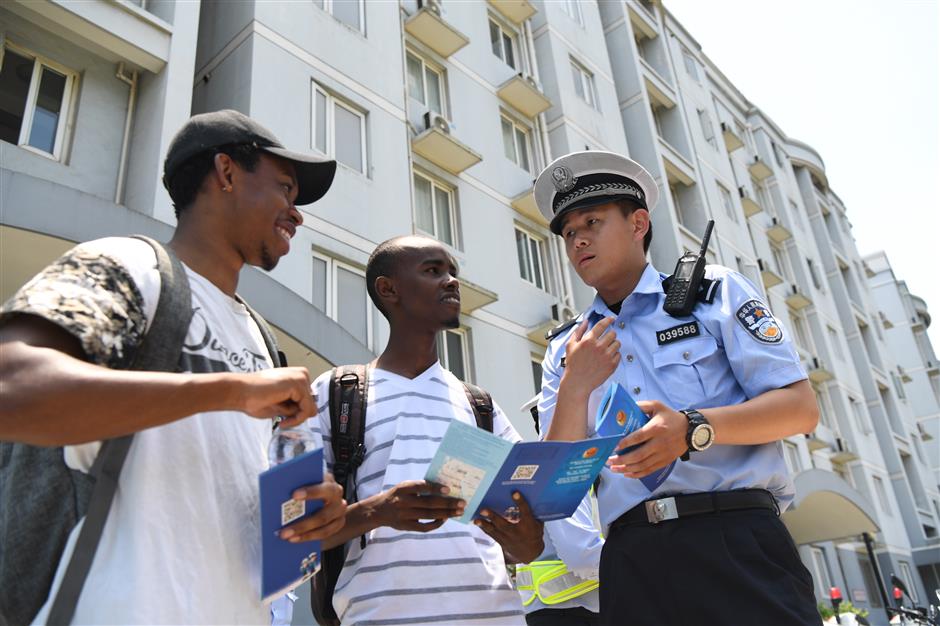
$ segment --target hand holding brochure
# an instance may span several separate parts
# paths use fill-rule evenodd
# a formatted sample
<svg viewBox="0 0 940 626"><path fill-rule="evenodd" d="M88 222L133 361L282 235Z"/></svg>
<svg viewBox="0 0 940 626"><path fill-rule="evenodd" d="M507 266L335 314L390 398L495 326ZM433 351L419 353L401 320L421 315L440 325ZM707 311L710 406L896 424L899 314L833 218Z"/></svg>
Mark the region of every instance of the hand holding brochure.
<svg viewBox="0 0 940 626"><path fill-rule="evenodd" d="M268 602L295 588L308 579L320 568L320 541L292 543L280 538L278 534L282 527L314 513L322 507L322 500L297 501L292 499L292 493L299 487L321 483L323 479L323 449L317 449L298 456L281 464L275 466L259 475L262 546L262 576L261 593L263 602Z"/></svg>
<svg viewBox="0 0 940 626"><path fill-rule="evenodd" d="M425 477L429 481L449 486L451 496L464 499L467 503L464 514L457 521L469 524L482 507L508 517L519 511L511 493L519 490L537 518L544 521L568 517L575 511L622 435L571 442L522 442L513 444L477 427L454 420L449 426Z"/></svg>
<svg viewBox="0 0 940 626"><path fill-rule="evenodd" d="M642 411L627 391L623 389L619 383L612 382L601 401L595 421L597 434L601 437L615 435L622 438L641 428L649 421L649 417ZM674 461L665 467L640 479L651 493L662 484L670 474L675 465ZM616 455L623 455L636 449L641 446L630 446L617 452Z"/></svg>

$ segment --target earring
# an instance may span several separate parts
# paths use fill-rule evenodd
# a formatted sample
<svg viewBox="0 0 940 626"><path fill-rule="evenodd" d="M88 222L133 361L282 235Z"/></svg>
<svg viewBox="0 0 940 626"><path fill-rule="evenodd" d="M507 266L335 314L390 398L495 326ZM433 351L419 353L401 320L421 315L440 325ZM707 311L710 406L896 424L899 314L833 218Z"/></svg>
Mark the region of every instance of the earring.
<svg viewBox="0 0 940 626"><path fill-rule="evenodd" d="M229 186L224 186L220 189L225 192L231 192L232 188L230 184Z"/></svg>

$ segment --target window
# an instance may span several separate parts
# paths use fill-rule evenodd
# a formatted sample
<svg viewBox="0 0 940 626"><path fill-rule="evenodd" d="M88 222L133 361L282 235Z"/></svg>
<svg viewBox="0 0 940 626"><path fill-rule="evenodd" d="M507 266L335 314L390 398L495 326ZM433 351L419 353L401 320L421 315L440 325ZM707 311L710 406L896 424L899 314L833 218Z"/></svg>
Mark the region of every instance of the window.
<svg viewBox="0 0 940 626"><path fill-rule="evenodd" d="M530 166L530 146L528 129L505 116L501 116L501 121L502 135L504 146L504 154L508 159L526 171L531 171Z"/></svg>
<svg viewBox="0 0 940 626"><path fill-rule="evenodd" d="M804 230L803 220L797 204L792 200L788 200L792 219L797 225L800 230Z"/></svg>
<svg viewBox="0 0 940 626"><path fill-rule="evenodd" d="M594 109L599 110L596 89L593 74L576 61L572 59L570 61L576 95Z"/></svg>
<svg viewBox="0 0 940 626"><path fill-rule="evenodd" d="M438 338L437 345L437 354L442 366L450 371L459 379L471 383L469 358L468 343L468 330L462 329L444 330Z"/></svg>
<svg viewBox="0 0 940 626"><path fill-rule="evenodd" d="M313 89L313 133L312 144L315 149L334 158L339 162L361 173L366 173L366 141L365 114L352 106L340 100L314 82Z"/></svg>
<svg viewBox="0 0 940 626"><path fill-rule="evenodd" d="M697 113L705 140L714 148L717 148L717 142L715 137L714 128L710 117L706 111L702 109L697 109Z"/></svg>
<svg viewBox="0 0 940 626"><path fill-rule="evenodd" d="M345 263L316 251L313 251L313 293L312 304L336 322L365 345L371 348L372 342L372 316L373 306L369 298L366 288L365 272L361 269Z"/></svg>
<svg viewBox="0 0 940 626"><path fill-rule="evenodd" d="M525 280L544 290L548 290L546 274L545 270L547 257L545 248L546 244L544 239L517 227L515 231L517 253L520 270L520 276Z"/></svg>
<svg viewBox="0 0 940 626"><path fill-rule="evenodd" d="M814 577L817 583L817 587L821 592L821 597L827 597L832 586L825 552L821 548L813 547L811 549L812 557L815 573Z"/></svg>
<svg viewBox="0 0 940 626"><path fill-rule="evenodd" d="M881 596L872 565L868 559L863 557L859 557L859 563L867 593L868 602L872 608L880 608L882 604Z"/></svg>
<svg viewBox="0 0 940 626"><path fill-rule="evenodd" d="M885 486L881 477L872 475L874 490L881 509L886 515L890 516L892 515Z"/></svg>
<svg viewBox="0 0 940 626"><path fill-rule="evenodd" d="M813 388L815 393L820 414L820 418L819 421L821 425L831 428L833 423L832 418L832 410L828 396L825 391L818 389L814 384Z"/></svg>
<svg viewBox="0 0 940 626"><path fill-rule="evenodd" d="M790 309L789 314L795 336L794 338L798 347L811 352L813 347L810 336L807 329L804 317L798 312Z"/></svg>
<svg viewBox="0 0 940 626"><path fill-rule="evenodd" d="M789 264L787 261L786 255L783 249L775 245L771 245L771 249L775 264L782 277L788 281L792 281Z"/></svg>
<svg viewBox="0 0 940 626"><path fill-rule="evenodd" d="M839 360L844 360L844 354L838 334L836 330L830 326L827 326L827 331L834 353Z"/></svg>
<svg viewBox="0 0 940 626"><path fill-rule="evenodd" d="M806 260L808 268L809 273L814 286L818 291L823 291L822 283L820 278L818 274L818 270L815 264L812 259L807 258Z"/></svg>
<svg viewBox="0 0 940 626"><path fill-rule="evenodd" d="M431 111L447 117L445 111L445 77L444 72L429 65L422 59L409 51L406 55L408 96L426 106Z"/></svg>
<svg viewBox="0 0 940 626"><path fill-rule="evenodd" d="M784 458L789 472L791 476L799 473L802 469L802 465L800 459L798 446L792 442L784 440Z"/></svg>
<svg viewBox="0 0 940 626"><path fill-rule="evenodd" d="M583 18L580 5L581 0L561 0L563 10L572 19L579 24L583 26Z"/></svg>
<svg viewBox="0 0 940 626"><path fill-rule="evenodd" d="M893 371L890 374L895 390L896 394L900 400L906 399L906 397L902 382L898 374Z"/></svg>
<svg viewBox="0 0 940 626"><path fill-rule="evenodd" d="M860 432L864 434L869 434L871 430L869 423L859 402L850 397L849 401L856 424Z"/></svg>
<svg viewBox="0 0 940 626"><path fill-rule="evenodd" d="M315 4L322 9L333 15L333 17L354 29L364 33L364 0L314 0Z"/></svg>
<svg viewBox="0 0 940 626"><path fill-rule="evenodd" d="M718 184L718 188L725 211L728 216L733 222L738 223L738 218L734 206L731 194L722 184Z"/></svg>
<svg viewBox="0 0 940 626"><path fill-rule="evenodd" d="M543 377L542 361L540 357L536 355L531 355L530 361L533 380L534 390L535 394L540 394L542 387L542 375Z"/></svg>
<svg viewBox="0 0 940 626"><path fill-rule="evenodd" d="M0 140L32 149L58 159L61 154L71 102L75 74L53 63L32 55L24 50L7 45L0 51L3 58L0 68Z"/></svg>
<svg viewBox="0 0 940 626"><path fill-rule="evenodd" d="M918 601L917 588L914 583L909 563L902 561L898 562L901 578L907 587L908 592L912 601L916 604Z"/></svg>
<svg viewBox="0 0 940 626"><path fill-rule="evenodd" d="M518 47L518 39L516 33L495 20L491 15L489 22L489 26L491 43L491 47L494 54L508 65L514 69L520 69L516 62Z"/></svg>
<svg viewBox="0 0 940 626"><path fill-rule="evenodd" d="M682 52L686 73L696 81L696 82L701 83L698 64L692 55L692 53L683 47Z"/></svg>
<svg viewBox="0 0 940 626"><path fill-rule="evenodd" d="M438 182L419 174L415 172L414 179L415 211L415 222L418 229L436 238L449 246L456 247L456 225L453 191Z"/></svg>

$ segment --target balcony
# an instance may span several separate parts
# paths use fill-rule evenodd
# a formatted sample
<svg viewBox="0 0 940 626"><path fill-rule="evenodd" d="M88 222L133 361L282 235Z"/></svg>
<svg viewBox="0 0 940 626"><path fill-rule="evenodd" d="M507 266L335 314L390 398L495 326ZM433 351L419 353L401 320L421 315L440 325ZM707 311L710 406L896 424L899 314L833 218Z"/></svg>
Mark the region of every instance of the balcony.
<svg viewBox="0 0 940 626"><path fill-rule="evenodd" d="M658 26L654 18L644 9L637 10L630 2L627 5L630 21L634 31L640 33L644 37L648 39L654 38L658 36Z"/></svg>
<svg viewBox="0 0 940 626"><path fill-rule="evenodd" d="M758 266L760 270L762 282L763 282L765 289L769 289L783 282L783 278L772 270L762 259L758 259Z"/></svg>
<svg viewBox="0 0 940 626"><path fill-rule="evenodd" d="M521 24L537 12L535 8L529 0L489 0L489 4L498 12L513 23L517 24Z"/></svg>
<svg viewBox="0 0 940 626"><path fill-rule="evenodd" d="M795 310L800 310L812 304L812 301L805 295L801 292L796 284L791 284L785 300L788 306Z"/></svg>
<svg viewBox="0 0 940 626"><path fill-rule="evenodd" d="M740 186L738 189L741 202L745 217L750 217L762 211L762 207L748 194L744 186Z"/></svg>
<svg viewBox="0 0 940 626"><path fill-rule="evenodd" d="M841 438L836 438L836 447L830 457L830 461L833 463L838 463L842 464L856 460L860 457L853 451L845 440Z"/></svg>
<svg viewBox="0 0 940 626"><path fill-rule="evenodd" d="M806 441L807 446L810 453L811 453L817 450L824 449L830 447L830 444L825 441L821 439L814 433L805 435Z"/></svg>
<svg viewBox="0 0 940 626"><path fill-rule="evenodd" d="M894 326L893 322L891 321L883 311L879 311L879 317L881 321L882 325L884 329L892 329Z"/></svg>
<svg viewBox="0 0 940 626"><path fill-rule="evenodd" d="M468 314L482 307L494 302L499 299L497 294L471 282L461 277L460 279L461 313Z"/></svg>
<svg viewBox="0 0 940 626"><path fill-rule="evenodd" d="M549 223L538 208L535 201L533 190L529 189L512 199L511 206L520 214L534 221L539 224L547 227Z"/></svg>
<svg viewBox="0 0 940 626"><path fill-rule="evenodd" d="M125 61L136 67L155 73L161 72L169 60L172 31L172 26L148 12L130 3L98 0L78 2L68 2L48 0L15 0L2 3L4 7L30 21L111 61L118 62Z"/></svg>
<svg viewBox="0 0 940 626"><path fill-rule="evenodd" d="M540 87L532 77L519 73L508 80L498 89L497 94L502 100L530 119L535 117L552 106L552 102L543 93Z"/></svg>
<svg viewBox="0 0 940 626"><path fill-rule="evenodd" d="M755 156L752 162L748 166L749 173L753 178L759 182L768 178L773 175L773 170L761 160L759 156Z"/></svg>
<svg viewBox="0 0 940 626"><path fill-rule="evenodd" d="M691 186L695 184L695 173L692 166L677 150L661 137L659 138L664 167L670 182L678 182L686 186Z"/></svg>
<svg viewBox="0 0 940 626"><path fill-rule="evenodd" d="M771 223L770 227L768 227L767 232L768 237L773 241L779 244L784 242L793 236L791 232L781 224L777 217L773 217Z"/></svg>
<svg viewBox="0 0 940 626"><path fill-rule="evenodd" d="M442 57L446 59L469 43L469 39L453 27L442 18L439 2L428 1L421 4L424 5L408 18L404 24L405 30L417 40L427 46Z"/></svg>
<svg viewBox="0 0 940 626"><path fill-rule="evenodd" d="M726 148L729 153L734 151L739 148L744 146L744 142L742 140L726 122L721 122L721 129Z"/></svg>
<svg viewBox="0 0 940 626"><path fill-rule="evenodd" d="M482 160L481 156L470 148L452 136L448 122L440 116L429 112L425 116L426 130L412 139L412 151L449 172L456 175Z"/></svg>
<svg viewBox="0 0 940 626"><path fill-rule="evenodd" d="M825 365L821 360L816 357L813 357L808 365L808 378L814 383L824 383L834 379L834 375Z"/></svg>
<svg viewBox="0 0 940 626"><path fill-rule="evenodd" d="M648 64L641 57L640 64L644 68L643 76L645 85L650 99L654 108L659 108L670 109L676 106L674 91L659 74L659 73Z"/></svg>

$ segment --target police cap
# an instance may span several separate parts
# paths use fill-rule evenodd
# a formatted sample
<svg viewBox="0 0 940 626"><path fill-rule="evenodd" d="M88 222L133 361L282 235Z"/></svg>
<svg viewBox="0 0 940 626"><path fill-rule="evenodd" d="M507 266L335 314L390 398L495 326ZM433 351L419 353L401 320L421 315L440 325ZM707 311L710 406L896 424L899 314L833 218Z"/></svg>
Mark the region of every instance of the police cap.
<svg viewBox="0 0 940 626"><path fill-rule="evenodd" d="M560 234L563 216L575 210L624 199L650 211L655 207L660 192L652 176L638 163L617 153L598 151L583 151L568 154L555 160L542 171L535 182L534 193L536 203L540 211L550 222L550 228L553 233Z"/></svg>

